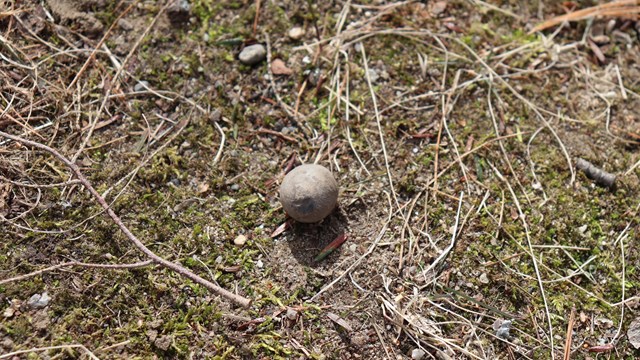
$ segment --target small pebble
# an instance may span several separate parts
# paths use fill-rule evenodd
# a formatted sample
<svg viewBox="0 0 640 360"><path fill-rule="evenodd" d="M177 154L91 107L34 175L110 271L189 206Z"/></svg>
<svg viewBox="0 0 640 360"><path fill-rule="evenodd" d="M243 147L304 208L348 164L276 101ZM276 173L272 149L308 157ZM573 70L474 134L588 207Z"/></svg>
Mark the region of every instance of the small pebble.
<svg viewBox="0 0 640 360"><path fill-rule="evenodd" d="M246 236L241 234L242 235L238 235L234 240L234 244L238 246L241 246L245 244L247 240L247 238Z"/></svg>
<svg viewBox="0 0 640 360"><path fill-rule="evenodd" d="M291 28L288 33L288 35L291 39L296 40L298 40L302 38L305 34L305 30L301 27L296 26L296 27Z"/></svg>
<svg viewBox="0 0 640 360"><path fill-rule="evenodd" d="M240 189L240 186L238 184L234 184L230 186L231 190L236 191Z"/></svg>
<svg viewBox="0 0 640 360"><path fill-rule="evenodd" d="M286 318L290 320L294 320L297 318L298 314L298 312L292 308L289 308L287 309Z"/></svg>
<svg viewBox="0 0 640 360"><path fill-rule="evenodd" d="M257 64L262 61L266 58L266 50L264 46L260 44L254 44L244 48L239 55L240 62L246 65L253 65Z"/></svg>
<svg viewBox="0 0 640 360"><path fill-rule="evenodd" d="M259 268L263 268L264 265L262 261L260 260L259 259L256 263L256 267Z"/></svg>
<svg viewBox="0 0 640 360"><path fill-rule="evenodd" d="M41 294L35 294L31 296L31 297L27 302L27 303L30 307L35 308L37 309L46 307L51 299L48 295L46 291Z"/></svg>
<svg viewBox="0 0 640 360"><path fill-rule="evenodd" d="M417 348L413 350L411 354L411 358L414 360L419 360L423 359L426 354L424 350Z"/></svg>
<svg viewBox="0 0 640 360"><path fill-rule="evenodd" d="M134 26L130 22L125 19L120 19L117 24L118 24L119 27L124 30L127 31L133 30Z"/></svg>
<svg viewBox="0 0 640 360"><path fill-rule="evenodd" d="M490 281L486 273L482 273L479 278L479 281L484 284L488 284Z"/></svg>
<svg viewBox="0 0 640 360"><path fill-rule="evenodd" d="M496 332L496 336L499 338L507 340L510 336L510 330L512 325L512 321L508 320L496 319L492 325L493 328Z"/></svg>

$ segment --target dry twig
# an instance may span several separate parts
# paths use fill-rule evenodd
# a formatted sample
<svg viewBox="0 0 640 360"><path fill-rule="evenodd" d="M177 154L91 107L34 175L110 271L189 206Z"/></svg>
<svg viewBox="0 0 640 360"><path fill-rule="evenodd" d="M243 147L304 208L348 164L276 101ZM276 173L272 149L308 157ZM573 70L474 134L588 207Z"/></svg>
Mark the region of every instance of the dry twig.
<svg viewBox="0 0 640 360"><path fill-rule="evenodd" d="M16 136L0 131L0 136L2 136L35 148L48 152L66 165L106 212L113 221L133 244L142 252L152 260L158 264L175 272L205 287L211 291L243 307L249 307L251 304L251 300L230 292L207 280L206 280L180 265L176 263L169 261L157 255L147 248L124 224L120 218L110 207L104 198L95 189L88 180L82 173L77 165L61 154L56 150L46 145Z"/></svg>

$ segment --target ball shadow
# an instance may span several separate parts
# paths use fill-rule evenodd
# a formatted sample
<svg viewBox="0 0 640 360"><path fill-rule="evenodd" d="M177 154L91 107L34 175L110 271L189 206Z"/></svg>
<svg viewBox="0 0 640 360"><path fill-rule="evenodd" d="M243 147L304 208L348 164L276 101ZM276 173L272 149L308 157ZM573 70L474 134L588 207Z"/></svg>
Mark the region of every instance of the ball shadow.
<svg viewBox="0 0 640 360"><path fill-rule="evenodd" d="M340 235L347 232L348 226L347 219L339 208L338 208L321 222L316 224L308 224L295 222L288 238L287 243L293 256L299 263L313 268L330 265L336 262L339 258L345 244L343 244L326 258L318 262L314 261L315 257L318 256L323 249Z"/></svg>

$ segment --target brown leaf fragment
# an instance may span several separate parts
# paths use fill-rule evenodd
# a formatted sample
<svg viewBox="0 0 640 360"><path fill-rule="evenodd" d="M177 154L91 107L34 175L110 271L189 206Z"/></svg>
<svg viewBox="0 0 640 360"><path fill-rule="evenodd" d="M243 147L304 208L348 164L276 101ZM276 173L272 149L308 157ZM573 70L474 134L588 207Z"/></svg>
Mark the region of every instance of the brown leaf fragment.
<svg viewBox="0 0 640 360"><path fill-rule="evenodd" d="M592 51L600 64L604 64L606 60L605 56L600 48L595 42L590 39L586 39Z"/></svg>
<svg viewBox="0 0 640 360"><path fill-rule="evenodd" d="M327 315L331 320L349 332L352 332L353 330L346 320L343 319L337 315L333 313L329 312Z"/></svg>
<svg viewBox="0 0 640 360"><path fill-rule="evenodd" d="M293 74L293 70L287 67L285 63L280 59L276 59L272 61L271 65L271 69L274 75L289 75Z"/></svg>
<svg viewBox="0 0 640 360"><path fill-rule="evenodd" d="M288 229L291 228L293 220L291 219L287 219L287 221L286 221L277 228L274 231L271 235L271 238L274 238L278 236L284 232Z"/></svg>

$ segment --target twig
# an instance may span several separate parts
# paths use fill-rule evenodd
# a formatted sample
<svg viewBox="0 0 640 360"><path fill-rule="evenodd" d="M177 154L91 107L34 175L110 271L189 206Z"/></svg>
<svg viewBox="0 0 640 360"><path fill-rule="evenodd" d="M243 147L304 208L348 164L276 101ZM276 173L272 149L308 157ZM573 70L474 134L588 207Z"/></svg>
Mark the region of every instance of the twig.
<svg viewBox="0 0 640 360"><path fill-rule="evenodd" d="M255 38L257 31L257 26L259 21L261 4L261 0L256 0L256 11L254 19L253 27L252 32L254 38Z"/></svg>
<svg viewBox="0 0 640 360"><path fill-rule="evenodd" d="M74 174L77 178L91 194L130 241L142 252L155 262L207 288L213 292L245 308L251 306L251 300L230 292L199 276L180 265L165 259L157 255L147 248L126 226L119 217L109 206L105 200L95 189L88 180L82 173L77 165L54 149L46 145L32 141L0 131L0 136L2 136L45 151L51 154L66 165Z"/></svg>
<svg viewBox="0 0 640 360"><path fill-rule="evenodd" d="M576 308L572 307L568 324L567 329L566 339L564 353L563 360L570 360L571 352L572 336L573 328L575 320L575 316Z"/></svg>

